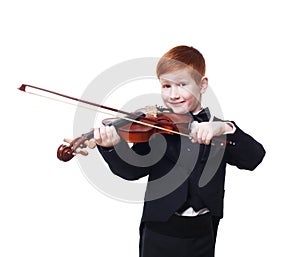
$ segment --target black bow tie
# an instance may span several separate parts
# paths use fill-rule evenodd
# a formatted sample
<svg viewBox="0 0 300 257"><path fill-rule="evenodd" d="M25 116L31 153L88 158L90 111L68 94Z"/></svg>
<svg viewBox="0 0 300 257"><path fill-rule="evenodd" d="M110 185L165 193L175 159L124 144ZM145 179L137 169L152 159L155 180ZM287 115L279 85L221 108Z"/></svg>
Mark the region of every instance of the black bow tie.
<svg viewBox="0 0 300 257"><path fill-rule="evenodd" d="M208 108L206 108L202 110L196 115L193 115L192 113L192 115L195 121L201 122L205 122L209 121L210 117L211 117L210 112Z"/></svg>

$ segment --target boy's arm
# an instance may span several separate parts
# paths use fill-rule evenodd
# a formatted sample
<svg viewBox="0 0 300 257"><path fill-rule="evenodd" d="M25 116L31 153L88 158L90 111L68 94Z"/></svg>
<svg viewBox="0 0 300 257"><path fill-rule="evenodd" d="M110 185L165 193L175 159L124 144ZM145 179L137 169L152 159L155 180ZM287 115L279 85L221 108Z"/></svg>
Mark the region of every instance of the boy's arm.
<svg viewBox="0 0 300 257"><path fill-rule="evenodd" d="M262 145L258 142L252 137L244 132L233 122L231 122L234 126L235 130L234 133L229 133L226 135L228 140L236 143L233 145L227 145L225 155L226 153L227 164L234 165L241 169L253 170L260 164L264 157L266 152Z"/></svg>
<svg viewBox="0 0 300 257"><path fill-rule="evenodd" d="M94 137L96 141L98 150L101 154L108 165L110 169L114 174L119 176L127 180L135 180L147 175L148 175L149 171L145 166L142 161L141 155L144 155L148 153L150 148L148 144L138 144L134 145L131 149L128 145L118 134L114 126L106 126L102 125L98 128L94 128Z"/></svg>
<svg viewBox="0 0 300 257"><path fill-rule="evenodd" d="M135 164L130 164L130 158L132 161L134 157L130 157L136 153L142 155L146 154L148 150L148 144L144 143L137 144L132 147L132 150L129 146L123 139L118 144L113 147L102 147L97 144L97 147L102 156L107 163L111 171L116 175L127 180L136 180L149 174L149 168L143 167L143 163L139 163L138 158L135 158ZM120 156L122 153L123 157Z"/></svg>

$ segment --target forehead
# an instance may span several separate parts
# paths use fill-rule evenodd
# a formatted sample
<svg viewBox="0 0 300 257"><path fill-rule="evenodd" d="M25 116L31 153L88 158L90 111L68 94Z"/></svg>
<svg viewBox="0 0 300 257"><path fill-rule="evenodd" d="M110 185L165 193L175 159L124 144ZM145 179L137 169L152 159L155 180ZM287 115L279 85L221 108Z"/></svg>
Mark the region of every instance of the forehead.
<svg viewBox="0 0 300 257"><path fill-rule="evenodd" d="M192 78L190 71L187 69L181 69L183 70L179 70L172 72L167 73L160 75L159 81L168 81L175 82L181 80L191 80Z"/></svg>

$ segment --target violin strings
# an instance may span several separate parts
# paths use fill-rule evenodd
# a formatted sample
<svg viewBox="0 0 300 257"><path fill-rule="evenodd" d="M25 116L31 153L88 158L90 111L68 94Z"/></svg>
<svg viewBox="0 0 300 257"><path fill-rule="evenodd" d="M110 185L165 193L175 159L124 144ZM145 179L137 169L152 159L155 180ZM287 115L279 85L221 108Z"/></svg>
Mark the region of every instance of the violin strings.
<svg viewBox="0 0 300 257"><path fill-rule="evenodd" d="M154 128L168 132L176 134L187 137L190 137L190 135L186 134L176 131L158 126L151 124L146 123L141 121L132 119L130 118L124 117L114 114L109 113L98 109L94 109L90 107L85 106L72 103L62 100L34 93L25 91L26 93L41 97L59 102L82 108L89 110L90 110L104 114L114 117L126 120L132 122L140 124L146 126Z"/></svg>

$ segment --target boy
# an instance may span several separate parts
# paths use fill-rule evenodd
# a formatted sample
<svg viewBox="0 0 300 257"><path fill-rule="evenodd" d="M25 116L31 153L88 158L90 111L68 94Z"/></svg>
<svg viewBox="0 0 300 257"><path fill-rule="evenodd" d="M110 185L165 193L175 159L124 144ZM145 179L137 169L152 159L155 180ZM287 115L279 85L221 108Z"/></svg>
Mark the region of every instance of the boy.
<svg viewBox="0 0 300 257"><path fill-rule="evenodd" d="M190 115L193 120L190 129L190 139L179 137L181 136L163 134L166 145L161 159L148 167L132 165L126 162L116 154L120 150L128 151L128 145L119 136L114 127L103 126L94 130L94 136L100 152L114 174L128 180L134 180L149 175L140 230L140 257L201 257L213 257L219 220L223 217L223 208L225 169L227 163L236 166L241 169L254 170L263 159L265 151L261 144L245 133L233 122L224 121L211 116L208 108L203 109L201 103L201 97L206 91L208 84L208 80L205 76L205 61L201 53L192 47L184 46L177 46L166 53L159 61L157 67L157 75L161 85L162 98L165 106L171 109L174 113ZM135 143L131 149L137 154L146 155L152 151L160 151L161 143L154 137L150 148L148 143ZM167 185L178 181L178 177L183 180L168 193L162 193L160 197L148 199L150 195L164 189ZM235 142L225 146L214 139L226 137L228 142ZM166 183L152 186L151 182L157 181L165 177L169 178ZM174 176L167 176L174 171ZM206 175L206 183L202 180Z"/></svg>

